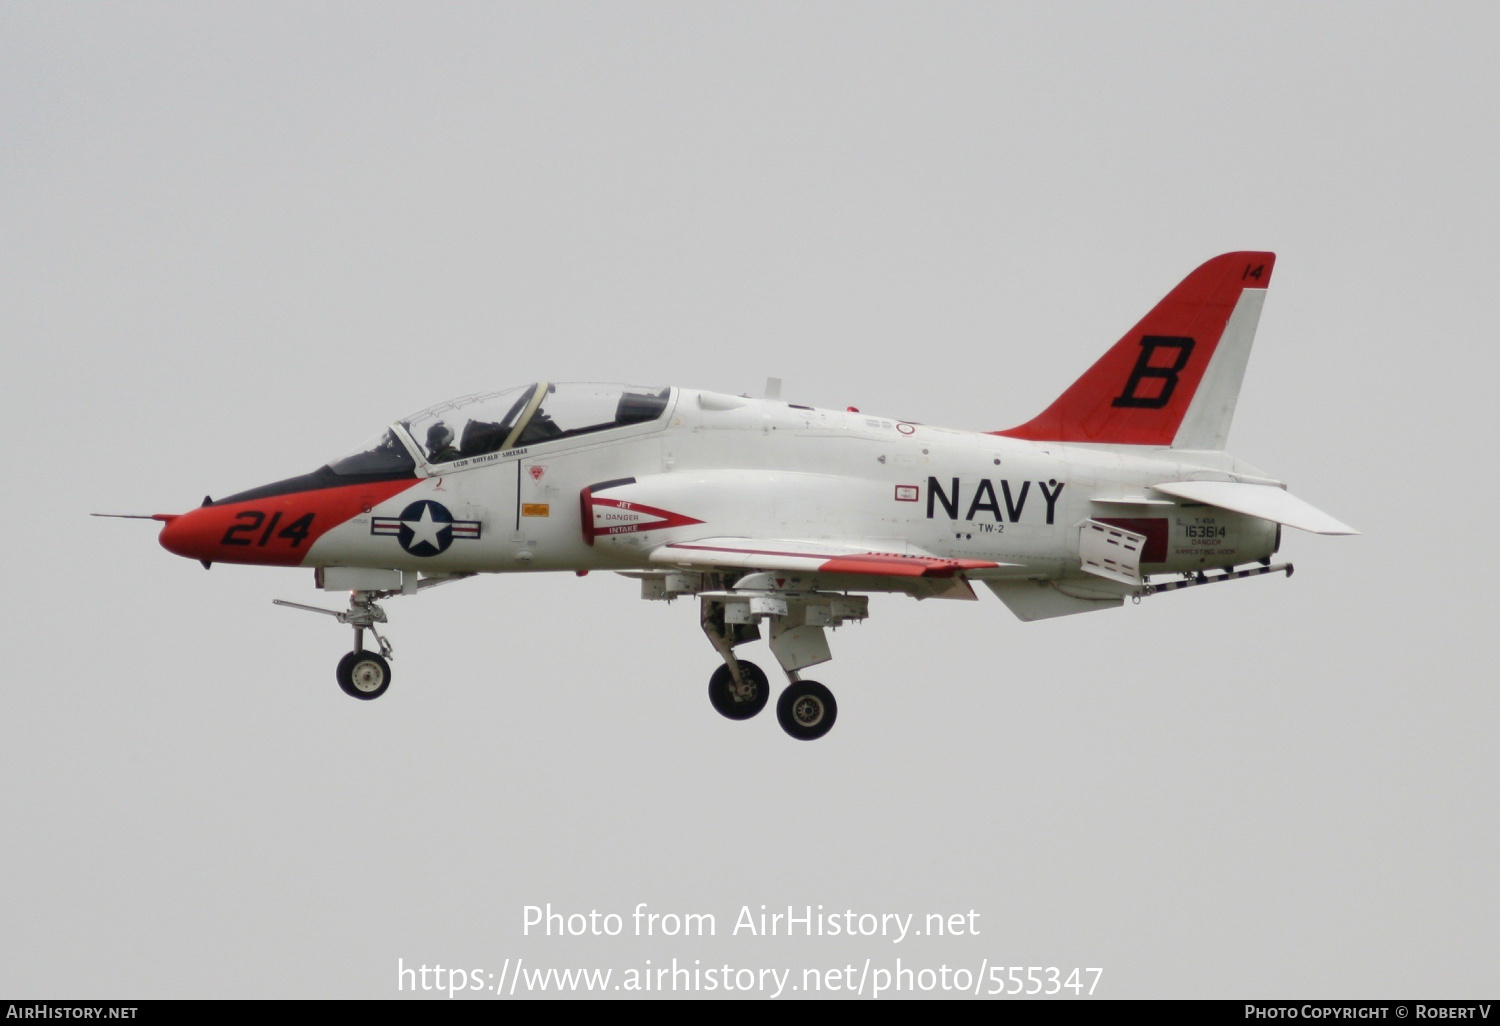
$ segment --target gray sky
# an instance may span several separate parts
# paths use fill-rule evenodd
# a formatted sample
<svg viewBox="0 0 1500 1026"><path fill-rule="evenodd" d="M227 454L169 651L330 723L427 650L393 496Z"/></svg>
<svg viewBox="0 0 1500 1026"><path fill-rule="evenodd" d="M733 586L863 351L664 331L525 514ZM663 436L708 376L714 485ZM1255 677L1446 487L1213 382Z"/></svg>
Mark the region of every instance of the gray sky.
<svg viewBox="0 0 1500 1026"><path fill-rule="evenodd" d="M3 618L9 672L0 692L0 994L47 997L395 997L397 960L498 973L504 960L616 970L678 961L755 968L1002 966L1103 966L1103 997L1493 996L1497 978L1495 565L1483 528L1492 513L1500 75L1492 52L1500 15L1488 4L443 4L110 5L13 2L0 6L0 404L10 560ZM871 621L832 636L839 726L814 745L787 740L769 714L744 725L720 719L705 698L714 659L689 604L640 603L634 582L608 575L486 578L391 602L395 684L378 703L350 702L332 680L348 631L269 600L319 601L306 571L200 566L161 551L152 526L85 514L167 511L314 468L409 411L451 395L549 377L754 391L778 375L789 400L972 429L1002 429L1032 417L1193 266L1237 247L1280 255L1229 447L1365 535L1350 540L1286 534L1298 575L1165 596L1117 612L1023 625L987 594L971 605L874 598ZM730 936L741 905L884 913L980 912L978 937L890 940ZM715 913L714 939L522 937L523 905Z"/></svg>

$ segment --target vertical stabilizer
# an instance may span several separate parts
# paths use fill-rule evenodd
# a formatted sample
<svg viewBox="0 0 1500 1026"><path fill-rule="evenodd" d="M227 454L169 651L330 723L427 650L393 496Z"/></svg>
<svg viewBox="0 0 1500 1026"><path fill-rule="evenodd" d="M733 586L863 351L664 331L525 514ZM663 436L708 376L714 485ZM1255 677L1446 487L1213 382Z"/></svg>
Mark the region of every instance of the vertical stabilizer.
<svg viewBox="0 0 1500 1026"><path fill-rule="evenodd" d="M1242 292L1172 443L1173 447L1181 449L1222 450L1226 448L1227 439L1267 289L1245 288Z"/></svg>
<svg viewBox="0 0 1500 1026"><path fill-rule="evenodd" d="M1193 271L1050 406L1033 420L997 434L1037 441L1147 445L1219 450L1224 445L1275 259L1272 253L1247 251L1219 255Z"/></svg>

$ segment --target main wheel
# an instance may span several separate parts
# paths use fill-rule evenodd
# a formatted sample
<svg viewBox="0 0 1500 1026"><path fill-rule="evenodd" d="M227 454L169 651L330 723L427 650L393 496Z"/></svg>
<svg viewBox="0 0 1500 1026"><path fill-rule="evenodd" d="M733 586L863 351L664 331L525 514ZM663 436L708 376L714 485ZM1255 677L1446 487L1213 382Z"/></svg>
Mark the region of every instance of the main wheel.
<svg viewBox="0 0 1500 1026"><path fill-rule="evenodd" d="M713 674L709 683L709 698L714 708L725 717L735 720L749 719L759 713L767 704L770 692L769 682L764 672L756 665L744 660L738 660L743 684L737 689L727 665L721 665Z"/></svg>
<svg viewBox="0 0 1500 1026"><path fill-rule="evenodd" d="M350 696L362 700L374 700L386 692L391 680L391 672L388 662L378 653L367 651L346 653L338 665L336 676L341 689Z"/></svg>
<svg viewBox="0 0 1500 1026"><path fill-rule="evenodd" d="M833 695L827 687L816 681L802 680L790 684L782 693L778 701L777 714L781 726L791 737L801 740L812 740L823 737L833 726L837 716L837 705Z"/></svg>

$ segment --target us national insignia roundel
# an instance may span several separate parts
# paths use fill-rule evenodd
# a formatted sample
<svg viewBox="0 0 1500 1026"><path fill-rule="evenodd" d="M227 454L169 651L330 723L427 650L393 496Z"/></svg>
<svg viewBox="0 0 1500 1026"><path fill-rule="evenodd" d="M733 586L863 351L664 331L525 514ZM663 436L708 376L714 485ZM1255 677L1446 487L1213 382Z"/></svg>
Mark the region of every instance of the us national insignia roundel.
<svg viewBox="0 0 1500 1026"><path fill-rule="evenodd" d="M450 511L440 503L430 500L419 500L408 505L398 517L373 517L371 523L371 535L395 536L404 551L418 557L436 556L446 551L456 539L478 539L480 535L480 522L455 520Z"/></svg>

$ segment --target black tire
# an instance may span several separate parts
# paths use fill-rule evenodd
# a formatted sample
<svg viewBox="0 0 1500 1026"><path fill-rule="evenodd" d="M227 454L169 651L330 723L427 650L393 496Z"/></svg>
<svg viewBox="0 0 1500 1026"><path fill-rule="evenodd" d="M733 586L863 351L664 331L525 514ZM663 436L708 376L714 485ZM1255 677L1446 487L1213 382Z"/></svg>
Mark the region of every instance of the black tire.
<svg viewBox="0 0 1500 1026"><path fill-rule="evenodd" d="M820 682L803 680L790 684L782 693L778 700L777 715L782 728L792 737L799 740L814 740L822 737L833 727L837 717L837 704L831 691Z"/></svg>
<svg viewBox="0 0 1500 1026"><path fill-rule="evenodd" d="M747 696L736 695L728 665L721 665L713 674L709 683L709 698L714 708L725 717L734 720L745 720L753 717L764 709L768 702L770 691L769 681L764 672L756 665L743 659L738 661L744 683L751 693Z"/></svg>
<svg viewBox="0 0 1500 1026"><path fill-rule="evenodd" d="M338 665L336 676L341 689L349 696L366 701L376 699L385 693L391 683L391 671L388 662L378 653L367 651L346 653Z"/></svg>

